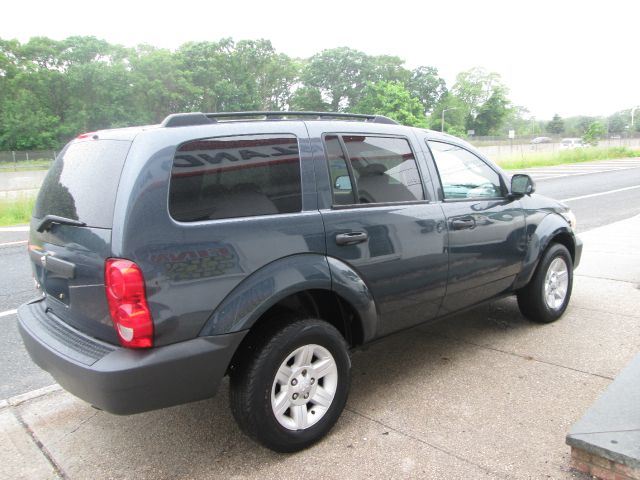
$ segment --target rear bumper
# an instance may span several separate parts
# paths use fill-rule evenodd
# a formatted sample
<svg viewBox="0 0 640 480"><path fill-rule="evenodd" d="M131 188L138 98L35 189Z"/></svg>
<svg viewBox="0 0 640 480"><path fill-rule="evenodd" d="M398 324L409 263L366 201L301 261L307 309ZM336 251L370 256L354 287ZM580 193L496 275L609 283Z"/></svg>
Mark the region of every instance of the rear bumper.
<svg viewBox="0 0 640 480"><path fill-rule="evenodd" d="M131 414L199 400L213 396L237 348L247 332L196 338L171 345L142 350L125 349L98 341L70 327L50 313L45 312L43 302L35 301L21 306L18 310L19 329L28 353L36 364L51 374L62 387L78 397L105 411L117 414Z"/></svg>

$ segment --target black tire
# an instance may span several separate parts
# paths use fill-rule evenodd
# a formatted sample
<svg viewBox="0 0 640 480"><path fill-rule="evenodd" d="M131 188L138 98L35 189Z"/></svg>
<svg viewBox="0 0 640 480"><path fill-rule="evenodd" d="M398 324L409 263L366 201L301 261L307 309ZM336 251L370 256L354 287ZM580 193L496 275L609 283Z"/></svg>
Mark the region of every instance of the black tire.
<svg viewBox="0 0 640 480"><path fill-rule="evenodd" d="M346 342L336 328L324 321L315 319L306 319L284 324L276 322L272 330L263 331L253 337L255 341L243 354L230 373L230 403L232 412L239 426L246 434L266 447L278 452L294 452L305 448L321 439L333 426L344 409L349 391L351 365ZM290 404L295 393L297 402L303 402L303 395L311 395L304 406L292 405L277 417L272 406L272 394ZM322 372L318 371L318 381L310 374L323 358L334 362L324 362L332 366L326 377L321 377ZM313 401L320 393L335 389L328 407L318 407ZM298 424L292 409L296 409L296 413L304 411L298 418L305 417L313 425L300 429L293 429ZM291 370L290 382L284 383L276 382L276 375L282 368ZM304 357L304 353L298 353L302 357L292 356L295 352L308 352L309 348L312 353L309 371L303 367L307 363L297 361ZM280 422L292 422L287 428ZM284 364L285 360L290 360L291 364ZM293 379L297 379L294 387ZM326 356L327 351L331 358Z"/></svg>
<svg viewBox="0 0 640 480"><path fill-rule="evenodd" d="M565 246L557 243L550 245L544 254L531 280L525 287L518 291L517 296L518 303L521 313L531 321L539 323L549 323L558 319L562 316L568 305L571 294L573 282L573 265L571 255ZM557 258L563 261L567 270L568 283L563 301L557 300L558 305L550 305L546 299L545 290L545 284L547 280L547 274L551 266Z"/></svg>

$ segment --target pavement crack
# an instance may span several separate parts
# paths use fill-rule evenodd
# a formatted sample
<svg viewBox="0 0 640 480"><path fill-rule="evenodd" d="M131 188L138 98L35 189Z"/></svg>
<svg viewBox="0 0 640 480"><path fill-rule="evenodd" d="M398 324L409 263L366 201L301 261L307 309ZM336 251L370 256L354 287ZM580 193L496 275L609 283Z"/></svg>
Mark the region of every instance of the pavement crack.
<svg viewBox="0 0 640 480"><path fill-rule="evenodd" d="M469 341L437 333L431 333L431 335L438 336L450 340L456 341L483 349L505 354L531 361L557 367L584 374L608 380L613 381L615 377L612 377L596 373L587 371L548 361L537 358L530 355L522 354L504 350L498 348Z"/></svg>
<svg viewBox="0 0 640 480"><path fill-rule="evenodd" d="M16 419L25 430L38 449L50 464L58 477L63 480L67 480L69 478L59 464L58 464L49 451L39 439L35 433L23 418L17 409L12 408L12 413Z"/></svg>
<svg viewBox="0 0 640 480"><path fill-rule="evenodd" d="M465 463L476 467L488 474L507 479L512 479L517 478L500 472L493 471L482 465L461 456L439 445L431 443L416 436L402 430L394 427L381 421L351 408L346 407L345 410L379 425L400 435L418 442L434 449L449 456L453 457Z"/></svg>
<svg viewBox="0 0 640 480"><path fill-rule="evenodd" d="M81 427L95 417L99 412L100 411L96 410L91 415L80 422L71 430L68 432L60 439L57 441L59 442L65 439L65 438L79 430Z"/></svg>

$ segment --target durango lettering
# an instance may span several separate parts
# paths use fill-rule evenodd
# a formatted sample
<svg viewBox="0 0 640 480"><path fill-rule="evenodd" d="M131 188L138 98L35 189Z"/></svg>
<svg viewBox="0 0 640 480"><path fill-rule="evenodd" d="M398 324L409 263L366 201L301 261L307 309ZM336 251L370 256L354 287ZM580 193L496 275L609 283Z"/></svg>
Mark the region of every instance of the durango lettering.
<svg viewBox="0 0 640 480"><path fill-rule="evenodd" d="M230 148L219 151L212 150L192 151L189 153L180 153L175 156L174 168L186 168L201 167L207 165L220 165L226 163L233 163L255 159L263 159L275 157L298 156L298 148L297 144L284 146L259 146L253 149L236 149Z"/></svg>

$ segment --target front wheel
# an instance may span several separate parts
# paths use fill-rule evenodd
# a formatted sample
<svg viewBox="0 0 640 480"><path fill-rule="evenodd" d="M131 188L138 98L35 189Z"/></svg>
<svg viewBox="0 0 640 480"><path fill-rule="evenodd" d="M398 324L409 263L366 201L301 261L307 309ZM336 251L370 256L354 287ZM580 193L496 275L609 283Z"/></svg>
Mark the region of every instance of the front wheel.
<svg viewBox="0 0 640 480"><path fill-rule="evenodd" d="M231 409L239 425L244 432L270 449L281 452L291 452L303 449L321 439L334 425L345 406L350 384L350 361L346 344L341 334L332 325L320 320L309 319L296 321L276 328L268 335L263 335L231 373L230 392Z"/></svg>
<svg viewBox="0 0 640 480"><path fill-rule="evenodd" d="M565 246L560 244L552 244L547 250L542 258L534 275L528 285L517 293L518 304L522 314L534 322L543 323L550 323L561 317L568 305L571 294L573 281L573 265L571 255Z"/></svg>

